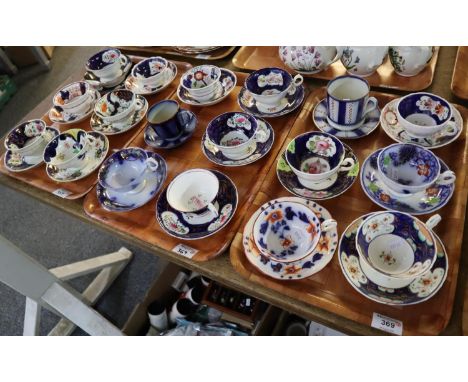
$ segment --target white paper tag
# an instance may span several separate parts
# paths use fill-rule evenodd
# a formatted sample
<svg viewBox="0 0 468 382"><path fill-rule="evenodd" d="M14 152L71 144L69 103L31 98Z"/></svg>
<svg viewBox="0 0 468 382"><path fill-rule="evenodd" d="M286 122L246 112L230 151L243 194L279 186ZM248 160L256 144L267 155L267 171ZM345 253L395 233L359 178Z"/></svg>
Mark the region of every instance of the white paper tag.
<svg viewBox="0 0 468 382"><path fill-rule="evenodd" d="M57 190L53 191L53 194L62 198L65 198L72 194L73 193L69 191L64 189L55 189Z"/></svg>
<svg viewBox="0 0 468 382"><path fill-rule="evenodd" d="M250 307L251 303L251 299L249 298L247 298L246 301L246 307Z"/></svg>
<svg viewBox="0 0 468 382"><path fill-rule="evenodd" d="M174 252L190 259L199 251L195 249L183 244L178 244L171 250Z"/></svg>
<svg viewBox="0 0 468 382"><path fill-rule="evenodd" d="M401 336L403 331L403 322L374 312L372 321L371 326L380 330L384 331Z"/></svg>

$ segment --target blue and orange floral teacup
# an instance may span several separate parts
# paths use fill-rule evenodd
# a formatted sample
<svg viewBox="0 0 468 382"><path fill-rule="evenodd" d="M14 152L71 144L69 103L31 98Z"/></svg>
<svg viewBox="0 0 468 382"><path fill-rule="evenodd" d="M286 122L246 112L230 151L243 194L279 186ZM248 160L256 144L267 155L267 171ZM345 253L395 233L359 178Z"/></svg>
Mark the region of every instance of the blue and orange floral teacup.
<svg viewBox="0 0 468 382"><path fill-rule="evenodd" d="M93 94L91 86L85 81L79 81L67 85L60 89L53 97L53 104L58 111L73 114L78 114L86 113L90 108L92 104L95 100Z"/></svg>
<svg viewBox="0 0 468 382"><path fill-rule="evenodd" d="M305 187L314 190L324 189L331 186L337 179L339 171L349 171L355 164L354 159L345 157L345 150L341 141L332 135L320 132L308 132L294 138L287 147L285 154L286 160L292 170L297 176L300 183Z"/></svg>
<svg viewBox="0 0 468 382"><path fill-rule="evenodd" d="M168 62L165 58L158 56L154 57L150 57L142 60L135 65L132 70L132 76L141 84L146 85L159 86L165 82L171 70L168 66Z"/></svg>
<svg viewBox="0 0 468 382"><path fill-rule="evenodd" d="M309 208L302 204L294 202L277 202L270 205L261 212L254 223L253 230L253 236L257 247L262 254L279 262L292 262L301 260L312 252L318 244L322 231L327 231L336 227L337 223L334 219L330 219L326 220L321 223L316 214Z"/></svg>
<svg viewBox="0 0 468 382"><path fill-rule="evenodd" d="M137 97L132 91L120 89L122 90L114 90L106 94L97 101L94 108L95 113L104 121L108 123L121 123L126 121L136 109L139 109L145 105L143 99Z"/></svg>
<svg viewBox="0 0 468 382"><path fill-rule="evenodd" d="M95 74L100 80L111 80L117 77L122 74L121 67L127 64L128 59L125 55L121 54L120 50L113 48L107 48L97 53L90 57L86 64L86 69L91 72Z"/></svg>
<svg viewBox="0 0 468 382"><path fill-rule="evenodd" d="M214 97L217 90L221 85L220 81L221 75L221 70L219 67L212 65L201 65L190 69L181 77L180 86L187 90L191 97L200 102L205 102L210 100Z"/></svg>
<svg viewBox="0 0 468 382"><path fill-rule="evenodd" d="M455 182L456 176L453 171L447 170L441 174L441 167L438 157L430 151L417 145L396 143L381 150L377 158L377 167L382 179L383 183L394 193L401 196L408 196L425 190L435 184L447 185Z"/></svg>

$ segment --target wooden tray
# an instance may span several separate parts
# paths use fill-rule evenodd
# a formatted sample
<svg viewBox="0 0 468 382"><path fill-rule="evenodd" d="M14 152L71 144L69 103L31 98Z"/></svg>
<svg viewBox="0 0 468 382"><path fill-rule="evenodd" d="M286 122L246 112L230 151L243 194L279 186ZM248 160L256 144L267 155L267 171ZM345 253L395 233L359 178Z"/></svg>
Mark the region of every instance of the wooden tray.
<svg viewBox="0 0 468 382"><path fill-rule="evenodd" d="M468 46L460 46L458 49L455 63L454 68L451 86L451 90L456 96L464 99L468 99Z"/></svg>
<svg viewBox="0 0 468 382"><path fill-rule="evenodd" d="M404 77L395 73L391 64L387 56L385 61L378 69L376 73L366 78L371 86L409 91L417 91L422 90L430 86L433 80L436 65L439 51L439 47L436 47L434 54L429 65L419 74L413 77ZM293 70L284 65L279 56L277 46L242 46L232 59L232 62L236 67L247 70L257 70L266 67L273 66L283 68L293 73ZM338 76L346 74L346 71L339 59L326 70L312 75L304 75L307 77L328 80L332 79Z"/></svg>
<svg viewBox="0 0 468 382"><path fill-rule="evenodd" d="M124 53L129 54L136 54L144 56L159 55L169 55L185 57L208 60L219 60L224 58L228 56L233 52L236 47L234 46L225 46L215 50L208 52L194 55L186 54L176 50L170 46L137 47L124 46L120 47L116 47Z"/></svg>
<svg viewBox="0 0 468 382"><path fill-rule="evenodd" d="M371 301L359 294L347 281L341 271L336 253L330 263L321 271L307 279L295 281L278 281L264 275L251 265L244 254L242 243L242 233L248 218L266 201L283 196L291 196L281 185L277 179L275 166L272 166L253 203L245 214L245 221L241 225L231 246L230 253L231 262L236 271L249 280L278 291L289 297L300 300L362 324L371 325L373 311L403 321L404 335L435 335L441 332L447 325L451 315L457 281L467 198L467 170L466 163L468 150L466 137L468 121L468 110L458 105L454 105L460 112L464 120L465 133L455 142L450 145L435 151L457 175L456 190L450 202L439 211L443 219L435 230L445 245L449 260L448 276L443 288L431 299L415 306L397 307L388 306ZM358 178L354 185L342 195L334 199L317 202L326 208L338 222L338 232L340 236L345 228L355 219L364 214L382 209L367 198L361 188ZM312 108L325 96L325 88L319 88L308 97L301 113L290 132L281 152L285 149L291 138L307 131L315 130L311 115ZM347 144L354 150L361 164L370 153L394 142L379 128L367 137L356 140L346 140ZM396 96L371 91L378 99L381 108ZM429 216L422 216L423 221Z"/></svg>
<svg viewBox="0 0 468 382"><path fill-rule="evenodd" d="M62 191L58 194L67 199L76 199L81 197L90 191L97 181L97 170L85 178L75 182L65 183L55 182L48 177L45 171L45 165L43 164L28 171L20 172L12 172L8 171L4 164L4 153L0 159L0 172L14 178L22 181L40 189L52 193ZM130 130L121 134L108 136L109 144L108 156L114 150L125 147L136 136L144 126L144 118L139 124ZM153 96L147 98L150 104L156 101L168 98L174 93L177 88L180 78L185 71L192 67L191 64L173 61L177 66L178 72L176 77L170 85L159 93ZM91 131L90 124L90 117L78 123L67 125L60 125L51 121L47 113L39 117L45 121L48 126L52 126L57 128L62 132L72 128L78 128ZM57 91L67 83L79 80L83 76L83 72L72 77L72 81L64 83L57 88ZM131 57L132 61L137 62L143 57Z"/></svg>
<svg viewBox="0 0 468 382"><path fill-rule="evenodd" d="M210 120L223 112L232 111L240 111L237 101L238 94L248 74L242 73L237 73L237 85L228 97L219 104L208 107L192 107L181 104L196 114L198 122L194 135L184 145L172 150L159 150L146 147L142 132L132 141L130 145L156 151L165 158L168 165L168 176L164 187L178 174L190 168L201 168L216 169L229 176L237 186L239 200L237 210L231 222L223 229L206 239L185 241L170 236L162 230L155 217L155 201L153 200L138 209L129 212L115 213L104 210L98 203L95 190L89 193L85 199L84 204L85 211L89 216L105 222L116 229L137 237L163 249L171 251L179 244L183 244L197 250L192 260L199 261L206 261L222 253L227 249L239 226L245 212L251 203L264 178L274 161L298 113L297 111L285 116L268 120L275 132L275 140L271 151L262 159L247 166L239 167L226 167L215 165L206 158L201 150L201 139Z"/></svg>

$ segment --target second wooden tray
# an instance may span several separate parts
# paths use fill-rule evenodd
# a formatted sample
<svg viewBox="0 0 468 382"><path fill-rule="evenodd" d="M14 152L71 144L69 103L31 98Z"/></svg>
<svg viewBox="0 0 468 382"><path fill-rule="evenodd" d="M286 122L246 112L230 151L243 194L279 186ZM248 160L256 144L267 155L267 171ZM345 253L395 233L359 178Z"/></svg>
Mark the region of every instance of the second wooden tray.
<svg viewBox="0 0 468 382"><path fill-rule="evenodd" d="M391 64L387 56L384 63L379 67L375 73L365 78L371 86L377 87L410 91L420 91L430 86L433 80L439 50L436 46L434 54L428 66L420 73L413 77L404 77L395 73ZM283 68L292 73L293 70L284 65L279 56L277 46L242 46L232 59L233 64L239 68L247 70L257 70L262 68L271 66ZM330 66L327 70L314 74L304 76L307 77L328 80L346 74L346 70L339 60Z"/></svg>
<svg viewBox="0 0 468 382"><path fill-rule="evenodd" d="M468 99L468 46L460 46L458 49L455 63L451 85L451 89L454 94L458 97L464 99Z"/></svg>

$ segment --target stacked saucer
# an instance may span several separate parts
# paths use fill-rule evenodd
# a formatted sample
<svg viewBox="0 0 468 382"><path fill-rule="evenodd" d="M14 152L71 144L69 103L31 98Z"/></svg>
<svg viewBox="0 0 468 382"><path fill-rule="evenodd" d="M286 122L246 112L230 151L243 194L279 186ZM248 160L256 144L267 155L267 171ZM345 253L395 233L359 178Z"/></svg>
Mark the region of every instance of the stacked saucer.
<svg viewBox="0 0 468 382"><path fill-rule="evenodd" d="M57 129L46 126L45 122L39 119L24 122L14 127L7 135L4 144L7 150L4 157L5 166L9 171L16 172L26 171L39 165L43 162L42 154L46 145L60 132Z"/></svg>
<svg viewBox="0 0 468 382"><path fill-rule="evenodd" d="M70 182L79 180L89 175L98 168L105 158L107 154L109 146L107 137L97 132L89 132L79 129L71 129L58 135L50 141L44 149L43 158L46 164L46 171L48 176L53 180L57 182Z"/></svg>
<svg viewBox="0 0 468 382"><path fill-rule="evenodd" d="M125 88L136 94L143 95L149 95L154 94L166 88L173 81L177 74L177 66L172 62L158 56L144 59L134 66L129 77L125 81Z"/></svg>
<svg viewBox="0 0 468 382"><path fill-rule="evenodd" d="M359 172L359 162L351 148L344 144L337 138L329 134L318 132L309 132L296 137L289 143L287 148L277 162L277 176L283 187L293 194L300 197L313 200L330 199L343 193L352 186Z"/></svg>
<svg viewBox="0 0 468 382"><path fill-rule="evenodd" d="M208 106L216 104L222 101L229 95L236 85L237 81L237 77L232 71L212 65L200 65L189 70L181 77L180 84L177 91L178 98L183 102L190 105L199 106Z"/></svg>
<svg viewBox="0 0 468 382"><path fill-rule="evenodd" d="M101 51L92 56L86 63L86 72L84 76L84 80L99 89L104 88L112 88L120 84L124 81L131 69L132 63L128 56L124 55L117 48L109 48Z"/></svg>
<svg viewBox="0 0 468 382"><path fill-rule="evenodd" d="M99 93L85 81L78 81L65 86L56 93L53 98L53 106L49 111L49 119L53 122L63 124L70 124L79 122L88 117L92 113L95 102L99 97Z"/></svg>
<svg viewBox="0 0 468 382"><path fill-rule="evenodd" d="M440 240L431 230L440 220L440 215L434 215L425 224L410 215L394 211L385 211L363 216L351 223L341 237L339 249L339 262L346 279L359 293L372 300L380 303L392 305L410 305L420 303L434 296L444 283L447 273L448 261L444 246Z"/></svg>
<svg viewBox="0 0 468 382"><path fill-rule="evenodd" d="M302 103L304 99L304 88L302 85L303 79L300 73L293 78L289 73L282 69L273 67L271 68L264 68L250 74L245 83L238 96L238 102L241 108L246 112L258 117L267 118L278 117L290 113L298 108Z"/></svg>
<svg viewBox="0 0 468 382"><path fill-rule="evenodd" d="M274 139L274 132L271 126L265 121L249 114L238 112L229 112L220 115L213 119L208 125L205 133L202 139L202 151L209 160L219 165L226 166L243 166L254 162L265 156L272 147Z"/></svg>
<svg viewBox="0 0 468 382"><path fill-rule="evenodd" d="M443 207L452 197L455 187L456 175L448 169L447 165L430 151L420 146L413 144L394 144L385 148L377 150L365 160L361 173L361 186L368 197L375 203L384 208L417 215L431 213Z"/></svg>
<svg viewBox="0 0 468 382"><path fill-rule="evenodd" d="M201 239L212 235L226 227L234 215L238 202L238 196L235 184L225 175L219 171L200 169L192 169L184 172L175 177L165 190L161 191L156 207L156 217L162 229L168 234L174 237L185 240L192 240Z"/></svg>
<svg viewBox="0 0 468 382"><path fill-rule="evenodd" d="M138 148L129 147L121 150L114 153L104 162L99 171L98 178L97 193L97 197L102 207L108 211L117 212L129 211L142 206L156 196L165 180L167 173L167 167L166 163L162 157L155 153Z"/></svg>
<svg viewBox="0 0 468 382"><path fill-rule="evenodd" d="M338 242L336 223L326 209L314 202L294 197L284 197L267 202L263 205L251 216L244 229L243 238L244 251L249 262L261 272L270 277L281 280L295 280L309 277L323 269L331 261Z"/></svg>
<svg viewBox="0 0 468 382"><path fill-rule="evenodd" d="M185 54L195 55L210 52L217 49L221 48L221 46L174 46L174 49L179 52Z"/></svg>
<svg viewBox="0 0 468 382"><path fill-rule="evenodd" d="M121 90L114 90L107 93L96 102L94 109L94 113L91 118L90 124L93 131L99 132L108 135L113 135L123 133L129 130L138 124L144 117L148 108L148 103L144 97L133 93L132 91L123 89Z"/></svg>

